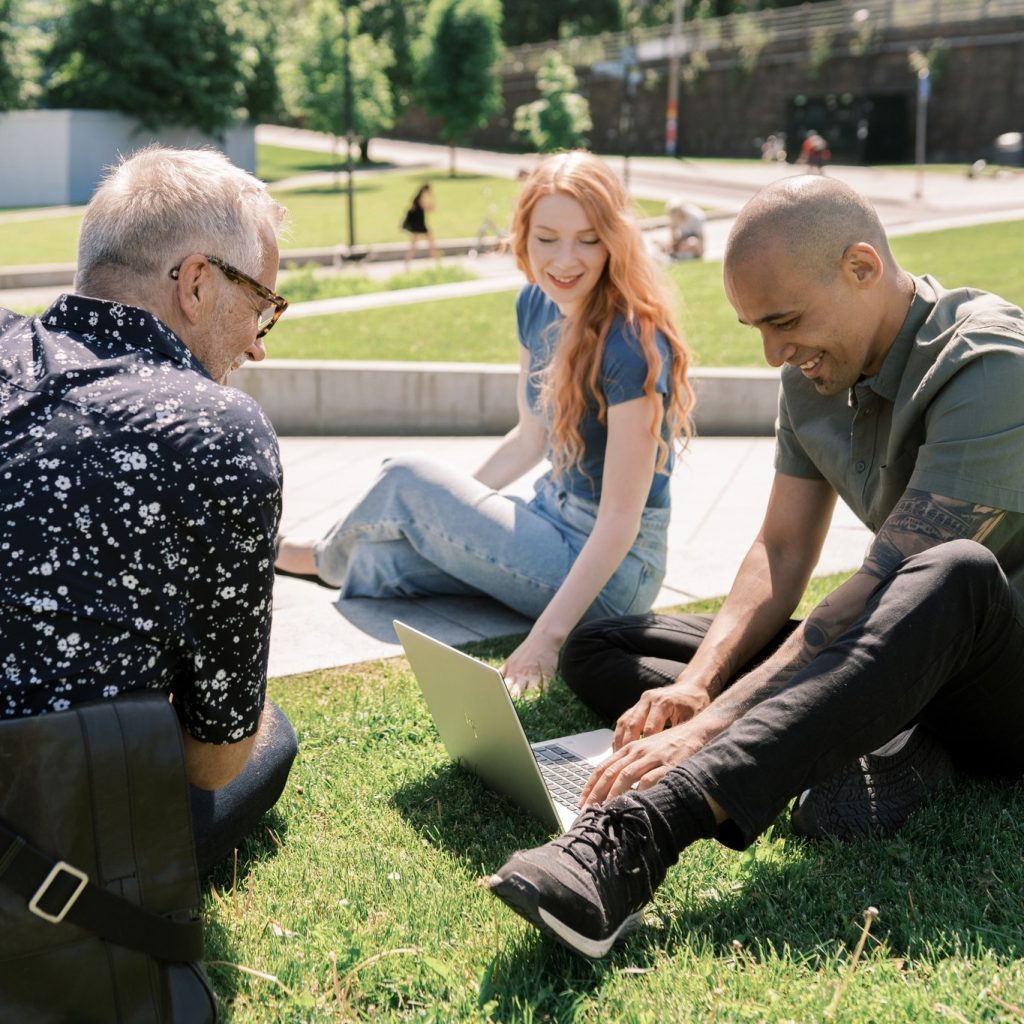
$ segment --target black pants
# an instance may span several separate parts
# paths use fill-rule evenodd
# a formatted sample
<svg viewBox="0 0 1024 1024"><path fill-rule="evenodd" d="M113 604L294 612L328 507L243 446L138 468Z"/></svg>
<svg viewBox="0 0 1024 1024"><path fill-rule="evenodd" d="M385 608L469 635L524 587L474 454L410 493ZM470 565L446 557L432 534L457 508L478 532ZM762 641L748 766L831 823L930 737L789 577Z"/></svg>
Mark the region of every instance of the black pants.
<svg viewBox="0 0 1024 1024"><path fill-rule="evenodd" d="M263 814L273 806L281 795L297 750L297 742L292 726L280 708L270 700L265 701L261 731L244 769L226 786L214 791L191 788L191 806L197 859L200 875L204 874L227 857L256 826Z"/></svg>
<svg viewBox="0 0 1024 1024"><path fill-rule="evenodd" d="M911 557L873 591L860 618L777 693L762 701L674 771L687 775L728 813L731 819L718 838L741 849L765 830L791 798L887 741L912 723L923 722L965 768L980 773L1012 777L1024 775L1024 603L989 550L971 541L952 541ZM610 718L632 705L642 691L671 682L692 656L708 628L709 618L648 615L592 621L574 630L562 654L561 671L568 685L589 705ZM751 664L770 653L794 627L791 623Z"/></svg>

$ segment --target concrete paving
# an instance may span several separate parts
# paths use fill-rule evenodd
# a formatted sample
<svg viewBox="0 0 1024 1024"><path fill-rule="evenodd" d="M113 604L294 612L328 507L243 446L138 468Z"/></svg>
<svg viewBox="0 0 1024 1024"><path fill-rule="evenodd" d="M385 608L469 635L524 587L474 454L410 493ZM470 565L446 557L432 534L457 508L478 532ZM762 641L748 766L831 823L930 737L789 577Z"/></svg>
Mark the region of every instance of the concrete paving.
<svg viewBox="0 0 1024 1024"><path fill-rule="evenodd" d="M490 599L440 598L385 600L339 600L337 592L305 581L280 576L276 581L269 675L275 677L392 656L401 653L390 622L397 617L451 644L528 631L529 621ZM673 475L668 571L655 607L663 608L725 593L760 523L771 482L773 442L768 438L699 438L692 442ZM286 438L280 440L285 470L283 532L296 536L319 537L354 504L373 480L383 459L392 454L424 454L471 473L494 447L495 438ZM837 509L832 531L817 570L822 573L852 569L859 565L871 537L846 508ZM528 478L509 488L508 493L528 496L533 492Z"/></svg>

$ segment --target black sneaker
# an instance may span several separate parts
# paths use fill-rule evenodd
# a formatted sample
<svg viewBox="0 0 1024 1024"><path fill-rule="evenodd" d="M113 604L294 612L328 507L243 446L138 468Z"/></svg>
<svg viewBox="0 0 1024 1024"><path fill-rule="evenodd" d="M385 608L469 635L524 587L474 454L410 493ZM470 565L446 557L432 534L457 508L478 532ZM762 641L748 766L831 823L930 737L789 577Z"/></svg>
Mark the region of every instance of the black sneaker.
<svg viewBox="0 0 1024 1024"><path fill-rule="evenodd" d="M594 958L604 957L618 939L629 933L640 921L642 910L676 858L666 859L655 844L647 810L629 793L600 806L585 810L565 834L541 847L516 853L487 883L491 891L527 921L578 953Z"/></svg>
<svg viewBox="0 0 1024 1024"><path fill-rule="evenodd" d="M898 831L913 812L920 808L936 791L955 777L956 770L946 749L918 724L899 734L881 748L860 758L828 780L803 792L794 804L791 814L792 832L803 837L847 840L872 835L892 835Z"/></svg>

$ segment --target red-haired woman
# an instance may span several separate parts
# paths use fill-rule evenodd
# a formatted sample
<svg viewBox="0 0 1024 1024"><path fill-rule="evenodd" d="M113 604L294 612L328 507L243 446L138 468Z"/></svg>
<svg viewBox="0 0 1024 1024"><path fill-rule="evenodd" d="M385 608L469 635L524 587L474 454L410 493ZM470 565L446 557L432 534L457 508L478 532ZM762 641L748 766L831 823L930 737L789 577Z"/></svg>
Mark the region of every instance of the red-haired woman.
<svg viewBox="0 0 1024 1024"><path fill-rule="evenodd" d="M488 594L537 621L502 669L513 695L551 679L562 643L577 622L597 616L639 613L650 609L665 573L670 478L677 440L687 437L692 393L687 381L688 354L657 271L647 254L626 192L616 174L592 154L575 150L545 159L523 183L512 225L512 247L529 282L516 302L521 350L517 424L471 477L423 457L389 459L371 490L321 541L281 541L277 567L292 573L315 573L349 597ZM502 495L502 490L548 456L552 467L535 482L535 496L528 502Z"/></svg>

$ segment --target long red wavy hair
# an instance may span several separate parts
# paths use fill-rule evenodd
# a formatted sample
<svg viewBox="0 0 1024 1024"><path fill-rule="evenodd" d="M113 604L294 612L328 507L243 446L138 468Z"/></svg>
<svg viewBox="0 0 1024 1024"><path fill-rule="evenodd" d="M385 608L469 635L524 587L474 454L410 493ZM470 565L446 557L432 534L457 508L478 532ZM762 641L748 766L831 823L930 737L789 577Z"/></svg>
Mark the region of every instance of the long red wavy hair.
<svg viewBox="0 0 1024 1024"><path fill-rule="evenodd" d="M690 355L675 320L673 304L660 273L646 251L631 201L620 180L603 161L586 151L574 150L547 157L524 181L512 221L511 246L520 269L534 282L528 259L528 238L533 208L547 194L562 193L579 202L609 255L601 278L573 315L564 318L550 365L540 382L542 402L551 420L552 463L557 474L582 462L583 444L580 430L589 398L595 401L599 420L606 423L607 403L599 385L604 342L615 318L619 314L637 335L647 364L644 392L651 404L651 432L658 444L656 471L664 470L672 444L691 435L690 413L694 395L687 378ZM660 431L663 409L662 397L654 389L662 364L655 337L660 330L672 354L669 372L670 397L664 410L667 441Z"/></svg>

